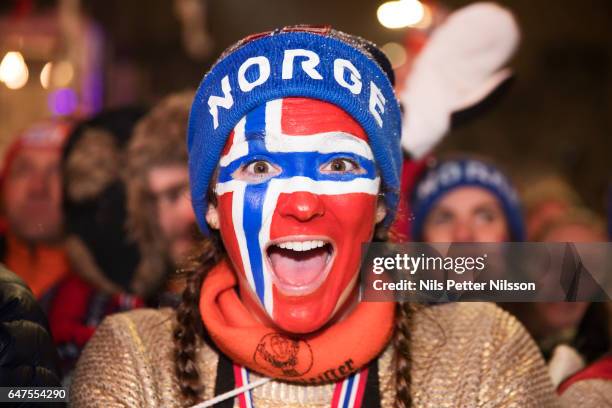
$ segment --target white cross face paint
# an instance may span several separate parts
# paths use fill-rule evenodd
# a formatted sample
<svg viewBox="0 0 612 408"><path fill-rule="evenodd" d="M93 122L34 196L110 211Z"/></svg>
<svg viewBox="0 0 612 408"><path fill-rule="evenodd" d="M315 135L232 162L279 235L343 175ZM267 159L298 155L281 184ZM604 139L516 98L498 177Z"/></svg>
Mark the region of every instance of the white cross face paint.
<svg viewBox="0 0 612 408"><path fill-rule="evenodd" d="M238 123L229 139L220 162L219 175L215 190L217 196L222 238L239 278L242 293L248 293L252 301L279 327L289 332L305 333L317 330L329 320L347 297L346 293L353 290L359 268L361 244L370 240L373 233L380 181L365 133L351 117L334 105L312 99L288 98L269 102L252 111Z"/></svg>

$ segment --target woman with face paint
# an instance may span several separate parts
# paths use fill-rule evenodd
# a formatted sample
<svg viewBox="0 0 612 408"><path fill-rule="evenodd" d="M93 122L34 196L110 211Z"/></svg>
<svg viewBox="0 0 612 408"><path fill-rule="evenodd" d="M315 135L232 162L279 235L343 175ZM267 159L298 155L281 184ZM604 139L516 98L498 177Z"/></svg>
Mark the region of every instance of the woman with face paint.
<svg viewBox="0 0 612 408"><path fill-rule="evenodd" d="M200 228L207 238L203 242L178 310L143 310L112 316L101 325L79 362L70 396L74 406L184 406L195 403L219 407L321 407L558 406L552 387L532 341L514 319L493 305L472 303L423 307L407 304L358 302L358 286L361 243L384 239L397 205L400 165L400 109L392 88L393 78L388 60L371 42L327 28L299 26L249 37L228 49L202 81L191 110L188 139L192 202Z"/></svg>

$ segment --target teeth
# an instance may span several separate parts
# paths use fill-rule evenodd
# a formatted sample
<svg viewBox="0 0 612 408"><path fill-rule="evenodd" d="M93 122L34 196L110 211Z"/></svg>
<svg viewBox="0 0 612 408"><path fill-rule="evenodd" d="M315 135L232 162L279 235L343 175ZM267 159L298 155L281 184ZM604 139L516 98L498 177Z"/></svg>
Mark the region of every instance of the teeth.
<svg viewBox="0 0 612 408"><path fill-rule="evenodd" d="M292 241L284 242L277 244L280 248L292 250L297 251L306 251L317 248L322 247L327 243L321 240L312 240L310 241Z"/></svg>

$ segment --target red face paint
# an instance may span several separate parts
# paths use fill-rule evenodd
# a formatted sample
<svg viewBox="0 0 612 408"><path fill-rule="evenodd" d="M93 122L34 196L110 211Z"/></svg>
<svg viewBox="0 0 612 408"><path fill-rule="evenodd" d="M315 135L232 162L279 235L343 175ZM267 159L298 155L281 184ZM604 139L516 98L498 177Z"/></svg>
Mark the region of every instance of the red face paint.
<svg viewBox="0 0 612 408"><path fill-rule="evenodd" d="M250 113L238 123L227 143L220 164L219 178L216 186L221 235L230 258L238 274L243 300L260 318L286 331L297 333L311 333L327 323L355 290L360 260L361 243L370 241L375 225L377 198L380 183L365 133L356 121L339 108L329 103L304 98L289 98L269 102Z"/></svg>

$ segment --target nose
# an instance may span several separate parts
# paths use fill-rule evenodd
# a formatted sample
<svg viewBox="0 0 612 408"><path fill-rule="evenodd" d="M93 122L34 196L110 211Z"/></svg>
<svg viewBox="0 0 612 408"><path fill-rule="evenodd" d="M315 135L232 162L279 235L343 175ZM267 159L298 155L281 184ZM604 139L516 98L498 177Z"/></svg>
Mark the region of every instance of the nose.
<svg viewBox="0 0 612 408"><path fill-rule="evenodd" d="M304 222L323 215L325 211L323 203L318 195L308 192L294 192L296 193L291 193L287 199L282 201L279 207L279 211L282 216L294 218L299 221Z"/></svg>
<svg viewBox="0 0 612 408"><path fill-rule="evenodd" d="M474 242L474 234L473 227L466 222L462 221L458 221L455 226L453 230L453 242Z"/></svg>

